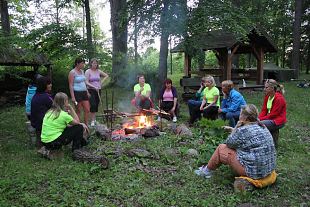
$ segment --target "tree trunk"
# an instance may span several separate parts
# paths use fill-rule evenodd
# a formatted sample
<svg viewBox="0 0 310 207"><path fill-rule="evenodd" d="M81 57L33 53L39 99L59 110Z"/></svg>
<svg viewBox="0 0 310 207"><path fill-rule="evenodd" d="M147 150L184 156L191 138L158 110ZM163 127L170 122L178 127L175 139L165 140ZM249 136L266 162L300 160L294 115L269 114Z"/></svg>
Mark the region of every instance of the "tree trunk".
<svg viewBox="0 0 310 207"><path fill-rule="evenodd" d="M117 83L115 84L120 84L117 80L117 76L121 74L126 67L127 63L127 39L128 33L127 26L128 22L127 17L127 7L126 0L110 0L111 16L112 43L113 47L112 52L112 81Z"/></svg>
<svg viewBox="0 0 310 207"><path fill-rule="evenodd" d="M281 67L284 68L285 66L285 57L286 51L285 53L286 49L286 44L287 40L286 39L287 35L285 34L284 33L282 48L282 63Z"/></svg>
<svg viewBox="0 0 310 207"><path fill-rule="evenodd" d="M297 80L299 75L299 70L300 48L301 29L301 25L302 7L302 0L295 0L295 15L293 29L293 42L292 61L292 69L296 70L295 71L294 75Z"/></svg>
<svg viewBox="0 0 310 207"><path fill-rule="evenodd" d="M134 60L136 66L138 63L138 34L137 19L137 12L135 12L134 23Z"/></svg>
<svg viewBox="0 0 310 207"><path fill-rule="evenodd" d="M167 77L167 66L168 48L168 42L169 34L167 30L167 27L164 22L166 22L167 15L168 11L168 4L169 4L168 0L164 0L163 2L164 4L160 19L161 32L160 45L159 64L159 68L158 72L159 82L161 83L165 82L164 81Z"/></svg>
<svg viewBox="0 0 310 207"><path fill-rule="evenodd" d="M0 0L0 4L1 20L1 24L4 35L7 36L10 34L11 30L10 26L10 22L8 10L8 4L7 0Z"/></svg>
<svg viewBox="0 0 310 207"><path fill-rule="evenodd" d="M309 74L310 66L310 42L308 41L307 55L306 60L306 74Z"/></svg>
<svg viewBox="0 0 310 207"><path fill-rule="evenodd" d="M92 34L91 27L90 8L89 4L89 0L84 0L85 13L86 19L86 26L87 40L87 44L88 52L87 50L88 57L89 59L93 58L94 54L93 53Z"/></svg>

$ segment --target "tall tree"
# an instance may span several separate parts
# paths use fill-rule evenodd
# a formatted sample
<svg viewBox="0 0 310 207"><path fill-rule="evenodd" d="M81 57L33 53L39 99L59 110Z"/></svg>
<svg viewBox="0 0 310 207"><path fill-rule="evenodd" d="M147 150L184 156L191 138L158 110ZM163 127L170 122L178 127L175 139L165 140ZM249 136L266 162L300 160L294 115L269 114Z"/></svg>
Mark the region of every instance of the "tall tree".
<svg viewBox="0 0 310 207"><path fill-rule="evenodd" d="M114 82L117 81L116 78L126 67L127 63L127 39L128 33L127 26L128 22L127 15L127 7L126 0L109 0L110 2L111 14L111 18L112 42L112 79Z"/></svg>
<svg viewBox="0 0 310 207"><path fill-rule="evenodd" d="M300 65L299 61L300 57L300 44L301 30L301 26L302 8L302 0L295 0L295 13L293 29L293 42L292 61L292 69L296 70L295 71L294 76L295 74L295 78L298 78L299 74Z"/></svg>
<svg viewBox="0 0 310 207"><path fill-rule="evenodd" d="M10 26L10 22L8 8L8 4L7 0L0 0L0 4L1 20L1 24L4 35L6 35L6 36L10 34L11 30Z"/></svg>
<svg viewBox="0 0 310 207"><path fill-rule="evenodd" d="M88 49L88 57L89 59L93 58L94 52L93 44L92 41L91 18L90 9L89 0L85 0L83 1L85 10L86 26L87 41Z"/></svg>

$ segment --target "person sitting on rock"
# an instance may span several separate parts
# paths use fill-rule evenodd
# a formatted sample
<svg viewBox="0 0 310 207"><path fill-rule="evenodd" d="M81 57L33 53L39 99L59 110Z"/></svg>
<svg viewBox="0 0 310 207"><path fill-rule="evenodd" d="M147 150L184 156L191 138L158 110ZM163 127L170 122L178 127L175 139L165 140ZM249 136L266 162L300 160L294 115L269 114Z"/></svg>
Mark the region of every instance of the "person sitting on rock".
<svg viewBox="0 0 310 207"><path fill-rule="evenodd" d="M200 111L203 112L203 117L204 117L208 119L213 120L217 119L218 115L218 110L220 106L220 95L219 90L216 86L216 84L214 78L211 76L207 76L206 79L206 88L204 89L204 93L203 100L200 107Z"/></svg>
<svg viewBox="0 0 310 207"><path fill-rule="evenodd" d="M40 138L42 127L43 119L45 115L46 112L52 107L53 99L51 95L52 85L51 81L49 78L41 76L41 77L37 79L37 88L36 93L33 97L31 103L31 113L30 115L31 125L35 128L36 132L36 138L37 136L36 144L37 148L42 147L41 139Z"/></svg>
<svg viewBox="0 0 310 207"><path fill-rule="evenodd" d="M172 85L172 80L170 79L166 79L164 83L164 87L161 89L159 99L159 105L160 109L170 114L172 118L173 122L177 122L177 111L178 107L177 98L177 91L175 87L173 86Z"/></svg>
<svg viewBox="0 0 310 207"><path fill-rule="evenodd" d="M277 145L277 136L274 136L275 131L283 127L286 122L286 103L285 99L283 95L284 93L284 89L283 85L278 84L275 80L271 79L267 79L265 83L265 89L264 87L265 96L262 108L258 118L260 119L262 123L266 126L273 136L275 144Z"/></svg>
<svg viewBox="0 0 310 207"><path fill-rule="evenodd" d="M201 80L200 88L199 89L196 93L195 95L195 99L191 99L187 102L189 110L190 117L189 124L192 125L196 120L201 118L201 114L200 107L202 103L204 95L204 90L206 86L207 78L205 77L204 76Z"/></svg>
<svg viewBox="0 0 310 207"><path fill-rule="evenodd" d="M236 124L239 119L240 112L242 106L246 105L246 102L243 96L237 91L233 88L234 86L233 82L230 80L226 80L222 82L222 88L223 98L222 102L221 107L218 111L220 115L223 120L228 120L229 122L230 127L235 127Z"/></svg>
<svg viewBox="0 0 310 207"><path fill-rule="evenodd" d="M214 170L215 170L222 164L229 165L238 175L255 180L263 179L273 173L276 167L276 150L270 133L266 127L258 119L258 111L254 104L250 104L241 109L240 119L238 123L226 140L224 144L220 144L215 151L207 164L200 167L195 173L200 176L207 178L211 177ZM276 180L272 180L273 183Z"/></svg>
<svg viewBox="0 0 310 207"><path fill-rule="evenodd" d="M84 123L80 123L80 121L76 113L73 108L68 102L68 96L64 93L60 92L55 95L52 107L45 115L43 121L42 129L41 138L43 144L47 150L54 150L61 149L62 145L66 145L73 141L72 147L72 151L81 148L87 144L86 140L83 137L83 133L85 129L88 133L88 128Z"/></svg>
<svg viewBox="0 0 310 207"><path fill-rule="evenodd" d="M149 84L147 83L145 83L145 79L144 75L139 75L138 78L138 83L134 86L134 90L135 98L131 101L132 105L136 107L139 110L144 109L148 109L153 108L153 103L150 97L151 97L151 88Z"/></svg>

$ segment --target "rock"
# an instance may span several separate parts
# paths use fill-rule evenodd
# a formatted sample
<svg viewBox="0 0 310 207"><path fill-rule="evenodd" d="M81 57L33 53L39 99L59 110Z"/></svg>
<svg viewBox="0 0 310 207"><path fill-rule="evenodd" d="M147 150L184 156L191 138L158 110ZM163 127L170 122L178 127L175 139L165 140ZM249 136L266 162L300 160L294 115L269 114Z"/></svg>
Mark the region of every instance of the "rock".
<svg viewBox="0 0 310 207"><path fill-rule="evenodd" d="M198 155L199 155L197 150L193 149L188 149L187 154L189 156L194 157L198 157Z"/></svg>
<svg viewBox="0 0 310 207"><path fill-rule="evenodd" d="M246 179L238 178L239 177L235 178L234 185L234 191L237 193L246 191L250 191L254 190L254 186L249 182Z"/></svg>
<svg viewBox="0 0 310 207"><path fill-rule="evenodd" d="M177 149L171 148L167 148L169 149L165 149L162 154L167 156L171 156L174 157L178 156L179 152L179 150Z"/></svg>
<svg viewBox="0 0 310 207"><path fill-rule="evenodd" d="M193 135L191 131L185 124L180 124L182 125L177 126L174 132L175 134L181 136L192 137Z"/></svg>
<svg viewBox="0 0 310 207"><path fill-rule="evenodd" d="M107 128L108 127L102 124L97 124L95 128L95 131L97 132L95 132L97 136L104 140L110 140L111 138L111 131Z"/></svg>

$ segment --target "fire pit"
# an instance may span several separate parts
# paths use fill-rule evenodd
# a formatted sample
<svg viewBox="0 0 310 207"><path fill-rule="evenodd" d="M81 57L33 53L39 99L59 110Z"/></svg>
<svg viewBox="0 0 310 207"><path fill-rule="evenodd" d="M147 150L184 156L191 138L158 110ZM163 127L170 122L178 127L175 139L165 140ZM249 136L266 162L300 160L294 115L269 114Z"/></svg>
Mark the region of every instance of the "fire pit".
<svg viewBox="0 0 310 207"><path fill-rule="evenodd" d="M154 137L159 135L159 127L154 123L154 119L153 115L149 115L141 114L138 116L134 116L123 120L122 128L112 131L111 138L113 140L133 140L144 137L148 138L149 137Z"/></svg>

